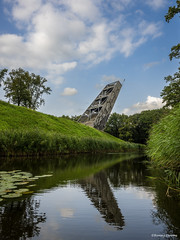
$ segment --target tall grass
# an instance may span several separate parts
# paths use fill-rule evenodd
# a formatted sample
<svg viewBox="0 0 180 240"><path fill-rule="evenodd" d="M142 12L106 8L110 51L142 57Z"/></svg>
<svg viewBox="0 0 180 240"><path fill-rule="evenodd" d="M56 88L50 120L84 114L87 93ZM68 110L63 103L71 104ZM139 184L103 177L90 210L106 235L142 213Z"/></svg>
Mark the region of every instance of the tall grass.
<svg viewBox="0 0 180 240"><path fill-rule="evenodd" d="M148 156L152 159L152 164L157 167L160 168L164 169L165 175L165 179L169 182L172 187L173 184L176 185L179 189L180 185L180 173L179 175L180 169L180 104L178 107L172 110L171 111L169 115L165 117L157 124L152 129L148 143L148 148L147 152Z"/></svg>
<svg viewBox="0 0 180 240"><path fill-rule="evenodd" d="M103 139L94 138L88 137L83 137L67 136L54 132L46 132L39 130L2 130L0 133L0 154L3 155L21 156L26 155L50 155L72 153L77 153L100 152L112 152L143 151L144 146L136 144L123 142L119 142Z"/></svg>
<svg viewBox="0 0 180 240"><path fill-rule="evenodd" d="M165 117L157 124L152 129L148 143L148 149L147 153L151 158L154 163L160 167L167 167L172 169L175 168L180 168L180 105L179 107L171 111L169 115Z"/></svg>

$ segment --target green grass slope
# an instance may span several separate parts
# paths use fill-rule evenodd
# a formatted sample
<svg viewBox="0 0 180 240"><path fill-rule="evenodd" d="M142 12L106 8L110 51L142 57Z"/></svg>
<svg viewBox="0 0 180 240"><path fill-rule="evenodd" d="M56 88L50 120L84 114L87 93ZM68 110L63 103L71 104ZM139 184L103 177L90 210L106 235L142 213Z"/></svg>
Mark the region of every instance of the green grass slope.
<svg viewBox="0 0 180 240"><path fill-rule="evenodd" d="M9 153L13 155L35 153L39 153L43 154L44 152L53 154L53 152L60 153L97 151L101 150L103 151L113 149L111 150L119 149L120 144L123 148L137 148L137 145L128 143L125 142L108 134L65 118L56 117L31 110L23 107L19 107L0 100L0 153Z"/></svg>
<svg viewBox="0 0 180 240"><path fill-rule="evenodd" d="M86 137L100 138L117 141L122 141L108 134L89 127L77 122L68 119L45 114L32 110L22 107L15 106L0 100L0 130L15 129L32 130L36 129L48 132L49 131L53 131L67 136Z"/></svg>

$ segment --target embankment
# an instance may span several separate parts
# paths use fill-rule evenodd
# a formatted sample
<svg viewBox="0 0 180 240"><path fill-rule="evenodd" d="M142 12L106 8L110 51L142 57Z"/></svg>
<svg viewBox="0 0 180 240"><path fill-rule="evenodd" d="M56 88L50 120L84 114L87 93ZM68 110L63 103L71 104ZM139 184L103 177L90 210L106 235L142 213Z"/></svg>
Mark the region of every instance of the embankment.
<svg viewBox="0 0 180 240"><path fill-rule="evenodd" d="M108 134L89 127L65 118L61 118L41 113L23 107L19 107L0 100L0 152L1 156L6 155L16 156L37 155L56 155L68 153L108 152L120 152L143 151L144 147L143 145L126 142L112 136Z"/></svg>

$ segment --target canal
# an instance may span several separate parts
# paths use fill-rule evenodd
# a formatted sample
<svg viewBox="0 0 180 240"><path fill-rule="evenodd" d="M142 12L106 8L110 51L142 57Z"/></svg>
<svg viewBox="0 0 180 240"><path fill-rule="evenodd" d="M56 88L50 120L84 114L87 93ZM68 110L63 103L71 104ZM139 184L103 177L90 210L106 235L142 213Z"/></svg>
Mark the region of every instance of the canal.
<svg viewBox="0 0 180 240"><path fill-rule="evenodd" d="M44 158L36 158L0 159L0 191L1 195L0 210L0 240L23 240L27 239L40 240L121 240L178 239L180 239L180 203L175 196L166 197L166 186L162 183L155 181L150 177L157 174L153 169L148 169L143 156L132 154L97 154L85 155L78 155ZM12 197L15 192L24 193L18 197ZM17 178L28 175L27 179L23 178L22 183ZM9 182L11 187L7 187L7 182Z"/></svg>

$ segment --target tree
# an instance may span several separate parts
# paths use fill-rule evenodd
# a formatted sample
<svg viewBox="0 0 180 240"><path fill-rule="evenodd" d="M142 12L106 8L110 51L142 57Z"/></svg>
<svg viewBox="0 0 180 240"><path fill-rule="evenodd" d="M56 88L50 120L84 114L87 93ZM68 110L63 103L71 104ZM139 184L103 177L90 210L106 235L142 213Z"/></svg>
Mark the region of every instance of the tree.
<svg viewBox="0 0 180 240"><path fill-rule="evenodd" d="M174 16L180 12L180 0L176 0L176 2L177 6L169 7L168 12L165 16L165 20L169 23L169 22Z"/></svg>
<svg viewBox="0 0 180 240"><path fill-rule="evenodd" d="M172 47L171 49L171 53L169 55L170 60L172 60L174 58L179 59L180 57L180 44L176 44L178 45Z"/></svg>
<svg viewBox="0 0 180 240"><path fill-rule="evenodd" d="M71 118L70 119L76 122L78 122L79 118L80 120L81 115L74 115L76 116L71 116Z"/></svg>
<svg viewBox="0 0 180 240"><path fill-rule="evenodd" d="M176 72L173 77L169 75L170 76L165 77L165 79L168 84L169 81L169 85L164 87L164 88L161 93L161 97L163 98L163 102L164 102L167 104L164 106L169 107L174 107L180 102L180 66L179 68L179 72Z"/></svg>
<svg viewBox="0 0 180 240"><path fill-rule="evenodd" d="M176 3L178 5L171 7L169 7L168 12L165 16L166 23L167 21L169 24L169 22L174 16L180 12L180 0L177 0ZM172 58L179 58L180 56L180 44L176 44L178 45L172 47L171 49L171 53L169 55L170 60L172 60Z"/></svg>
<svg viewBox="0 0 180 240"><path fill-rule="evenodd" d="M129 116L124 123L118 130L119 134L119 138L125 141L132 142L133 142L133 130L134 126L132 125Z"/></svg>
<svg viewBox="0 0 180 240"><path fill-rule="evenodd" d="M4 82L5 97L9 99L9 101L19 106L23 106L34 110L38 108L43 104L45 103L44 99L42 97L43 93L50 94L51 90L50 88L45 86L45 84L47 81L46 79L40 76L33 73L30 74L28 71L25 71L21 68L20 68L16 70L12 70L9 74L9 75Z"/></svg>
<svg viewBox="0 0 180 240"><path fill-rule="evenodd" d="M143 111L141 113L137 113L129 116L122 114L113 113L110 117L107 123L105 130L107 132L114 136L118 137L123 140L131 142L146 144L147 141L149 137L149 132L153 124L157 123L162 117L162 116L166 115L169 111L168 109L160 108L162 109L158 109Z"/></svg>
<svg viewBox="0 0 180 240"><path fill-rule="evenodd" d="M4 78L7 73L8 69L4 68L5 69L0 70L0 86L1 88L1 83L4 79Z"/></svg>
<svg viewBox="0 0 180 240"><path fill-rule="evenodd" d="M107 132L116 137L119 137L119 128L123 126L125 122L125 121L128 117L128 116L123 114L121 115L122 114L113 113L110 117L106 125L106 127L104 131Z"/></svg>
<svg viewBox="0 0 180 240"><path fill-rule="evenodd" d="M177 105L180 101L180 67L178 68L179 72L174 73L174 76L170 76L170 75L164 78L169 85L164 87L164 88L161 93L161 97L163 98L163 102L167 103L166 104L165 107L173 107ZM171 7L170 6L168 12L165 16L166 21L169 23L169 22L174 16L180 12L180 0L177 0L176 3L178 5ZM169 55L170 60L172 60L174 58L179 59L180 57L180 43L171 48L171 52Z"/></svg>

